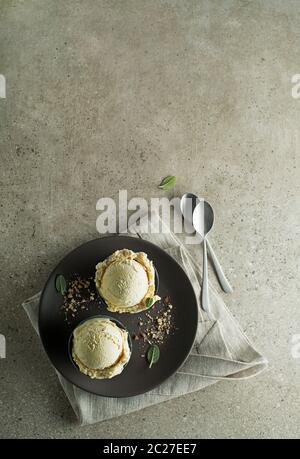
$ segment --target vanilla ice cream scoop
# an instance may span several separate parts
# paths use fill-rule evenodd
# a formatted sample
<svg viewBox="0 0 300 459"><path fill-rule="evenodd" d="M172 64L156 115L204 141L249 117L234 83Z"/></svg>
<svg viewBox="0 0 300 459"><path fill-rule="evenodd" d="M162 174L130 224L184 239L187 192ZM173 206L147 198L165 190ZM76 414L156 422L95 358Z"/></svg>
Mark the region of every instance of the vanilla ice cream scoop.
<svg viewBox="0 0 300 459"><path fill-rule="evenodd" d="M148 289L148 278L145 270L142 265L134 260L128 260L126 259L119 262L115 262L109 265L104 274L102 279L101 292L104 298L111 303L123 307L130 307L139 303L144 297Z"/></svg>
<svg viewBox="0 0 300 459"><path fill-rule="evenodd" d="M81 372L91 377L100 379L105 378L110 378L121 373L125 365L128 361L130 357L130 349L128 343L128 333L123 329L119 327L113 322L107 318L100 317L87 320L76 328L73 333L73 342L72 355L74 360Z"/></svg>
<svg viewBox="0 0 300 459"><path fill-rule="evenodd" d="M155 271L152 263L144 252L140 252L136 253L127 249L123 249L115 252L105 260L96 266L96 273L95 280L97 289L106 302L109 310L115 312L139 312L149 307L149 304L153 305L160 297L155 294Z"/></svg>

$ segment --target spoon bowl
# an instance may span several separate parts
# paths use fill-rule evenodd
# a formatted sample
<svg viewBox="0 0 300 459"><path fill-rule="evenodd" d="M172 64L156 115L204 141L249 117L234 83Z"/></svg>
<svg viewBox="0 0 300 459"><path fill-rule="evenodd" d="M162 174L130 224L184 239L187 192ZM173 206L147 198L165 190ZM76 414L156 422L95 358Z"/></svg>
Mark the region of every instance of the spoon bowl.
<svg viewBox="0 0 300 459"><path fill-rule="evenodd" d="M191 193L187 193L182 196L180 203L180 208L183 216L185 220L192 224L193 222L193 214L195 207L202 201L195 194Z"/></svg>
<svg viewBox="0 0 300 459"><path fill-rule="evenodd" d="M207 234L211 231L214 223L214 212L211 205L205 200L201 200L194 209L193 214L192 220L194 228L195 228L196 232L202 236L202 238L205 238Z"/></svg>

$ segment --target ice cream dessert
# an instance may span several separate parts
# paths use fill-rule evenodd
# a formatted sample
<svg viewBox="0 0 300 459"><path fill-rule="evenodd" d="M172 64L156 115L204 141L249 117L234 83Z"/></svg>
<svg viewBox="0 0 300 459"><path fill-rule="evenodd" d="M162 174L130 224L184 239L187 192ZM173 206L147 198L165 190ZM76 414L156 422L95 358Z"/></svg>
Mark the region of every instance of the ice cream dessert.
<svg viewBox="0 0 300 459"><path fill-rule="evenodd" d="M111 378L121 373L129 360L131 353L128 341L128 335L127 331L121 328L107 318L99 318L101 317L87 320L76 328L73 333L73 338L72 357L81 372L92 378L100 379L107 378Z"/></svg>
<svg viewBox="0 0 300 459"><path fill-rule="evenodd" d="M155 273L152 261L149 260L146 253L142 252L134 252L127 249L123 249L115 252L102 262L98 263L96 267L95 283L100 294L106 302L109 311L124 313L124 312L135 313L146 309L153 305L160 297L155 294Z"/></svg>

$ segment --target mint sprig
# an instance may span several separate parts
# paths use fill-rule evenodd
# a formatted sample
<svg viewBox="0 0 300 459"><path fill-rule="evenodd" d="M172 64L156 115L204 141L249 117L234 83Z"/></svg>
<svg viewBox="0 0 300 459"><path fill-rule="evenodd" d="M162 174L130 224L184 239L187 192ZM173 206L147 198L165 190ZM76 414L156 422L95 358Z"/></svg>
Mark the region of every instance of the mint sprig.
<svg viewBox="0 0 300 459"><path fill-rule="evenodd" d="M160 357L160 349L158 345L154 344L153 344L148 348L147 355L147 359L149 364L149 368L150 368L156 363L157 363Z"/></svg>
<svg viewBox="0 0 300 459"><path fill-rule="evenodd" d="M58 293L60 293L63 295L66 293L67 289L67 284L65 279L63 275L61 274L60 274L56 276L55 283L55 287Z"/></svg>
<svg viewBox="0 0 300 459"><path fill-rule="evenodd" d="M169 189L173 187L176 181L176 176L174 176L168 175L170 176L166 176L161 182L159 186L160 189L165 190Z"/></svg>

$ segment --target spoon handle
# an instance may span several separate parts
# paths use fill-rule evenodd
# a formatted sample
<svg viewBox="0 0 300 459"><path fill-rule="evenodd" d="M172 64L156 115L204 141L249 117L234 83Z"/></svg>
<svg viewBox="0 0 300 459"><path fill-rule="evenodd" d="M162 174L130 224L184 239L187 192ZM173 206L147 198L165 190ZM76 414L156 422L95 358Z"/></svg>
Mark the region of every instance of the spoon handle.
<svg viewBox="0 0 300 459"><path fill-rule="evenodd" d="M223 270L211 245L208 240L209 239L206 239L207 245L216 273L219 280L219 282L222 288L225 293L231 293L234 291L233 290L223 271Z"/></svg>
<svg viewBox="0 0 300 459"><path fill-rule="evenodd" d="M202 308L208 313L210 308L209 303L209 297L208 282L208 278L207 257L207 253L206 240L204 237L203 242L203 269L202 290Z"/></svg>

